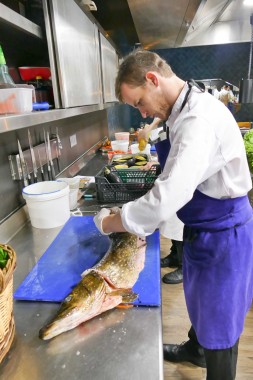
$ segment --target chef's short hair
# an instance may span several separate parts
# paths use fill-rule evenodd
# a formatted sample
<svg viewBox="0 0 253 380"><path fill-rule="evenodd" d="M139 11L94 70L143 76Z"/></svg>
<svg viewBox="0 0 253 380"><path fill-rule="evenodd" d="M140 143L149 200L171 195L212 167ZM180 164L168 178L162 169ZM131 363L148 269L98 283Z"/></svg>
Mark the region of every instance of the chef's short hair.
<svg viewBox="0 0 253 380"><path fill-rule="evenodd" d="M144 85L146 81L146 73L150 71L156 72L165 77L171 77L174 73L171 68L169 64L157 54L153 52L141 49L136 49L128 55L124 59L119 68L115 83L115 93L117 98L122 102L121 89L121 85L124 83L134 87L138 87Z"/></svg>

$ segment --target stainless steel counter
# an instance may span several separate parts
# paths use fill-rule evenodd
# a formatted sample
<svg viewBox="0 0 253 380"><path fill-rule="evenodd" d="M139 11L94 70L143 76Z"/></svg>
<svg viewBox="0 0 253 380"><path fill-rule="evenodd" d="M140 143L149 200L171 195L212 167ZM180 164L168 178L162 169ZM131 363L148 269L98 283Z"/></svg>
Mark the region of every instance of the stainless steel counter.
<svg viewBox="0 0 253 380"><path fill-rule="evenodd" d="M121 380L150 380L163 379L162 329L161 316L161 308L136 307L129 309L116 309L106 312L76 328L49 341L43 341L39 339L38 334L39 330L50 318L58 308L60 304L41 302L26 302L14 300L14 315L16 327L15 339L11 349L4 361L0 366L0 380L54 380L63 379L108 380L116 379ZM34 228L28 223L9 243L15 250L17 254L17 267L14 274L14 289L16 289L57 235L61 228L43 230ZM96 201L88 201L80 205L84 212L96 207Z"/></svg>

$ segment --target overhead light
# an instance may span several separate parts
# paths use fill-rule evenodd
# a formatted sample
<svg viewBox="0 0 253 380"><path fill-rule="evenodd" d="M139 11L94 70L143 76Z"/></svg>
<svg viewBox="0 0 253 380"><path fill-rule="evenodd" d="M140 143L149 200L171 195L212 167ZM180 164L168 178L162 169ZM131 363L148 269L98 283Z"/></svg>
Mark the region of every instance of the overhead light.
<svg viewBox="0 0 253 380"><path fill-rule="evenodd" d="M243 5L248 6L253 6L253 0L244 0L243 3Z"/></svg>
<svg viewBox="0 0 253 380"><path fill-rule="evenodd" d="M250 48L249 61L248 74L248 78L246 79L242 79L240 82L239 101L239 103L253 103L253 79L250 78L251 74L252 59L253 39L253 15L252 13L250 17L251 31L251 39Z"/></svg>

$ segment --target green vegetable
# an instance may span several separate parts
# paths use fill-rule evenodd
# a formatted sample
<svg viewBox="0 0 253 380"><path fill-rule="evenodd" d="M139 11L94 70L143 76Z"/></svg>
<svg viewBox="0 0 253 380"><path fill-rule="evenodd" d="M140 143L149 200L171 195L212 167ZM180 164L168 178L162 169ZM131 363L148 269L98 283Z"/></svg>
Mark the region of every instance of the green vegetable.
<svg viewBox="0 0 253 380"><path fill-rule="evenodd" d="M6 251L1 247L0 248L0 268L3 269L4 269L6 265L9 258L8 252Z"/></svg>
<svg viewBox="0 0 253 380"><path fill-rule="evenodd" d="M109 181L107 182L114 183L122 183L122 181L120 177L114 172L113 172L107 167L105 167L104 170L104 174L105 178Z"/></svg>
<svg viewBox="0 0 253 380"><path fill-rule="evenodd" d="M253 173L253 129L250 129L244 136L244 144L246 152L248 162L250 171Z"/></svg>

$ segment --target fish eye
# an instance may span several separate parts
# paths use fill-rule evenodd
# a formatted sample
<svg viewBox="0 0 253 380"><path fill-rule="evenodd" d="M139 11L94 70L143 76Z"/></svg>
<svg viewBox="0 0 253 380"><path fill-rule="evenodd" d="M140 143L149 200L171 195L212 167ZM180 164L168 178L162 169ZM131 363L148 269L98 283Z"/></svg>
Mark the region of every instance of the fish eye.
<svg viewBox="0 0 253 380"><path fill-rule="evenodd" d="M65 299L64 301L67 302L71 301L72 297L71 295L68 295Z"/></svg>

